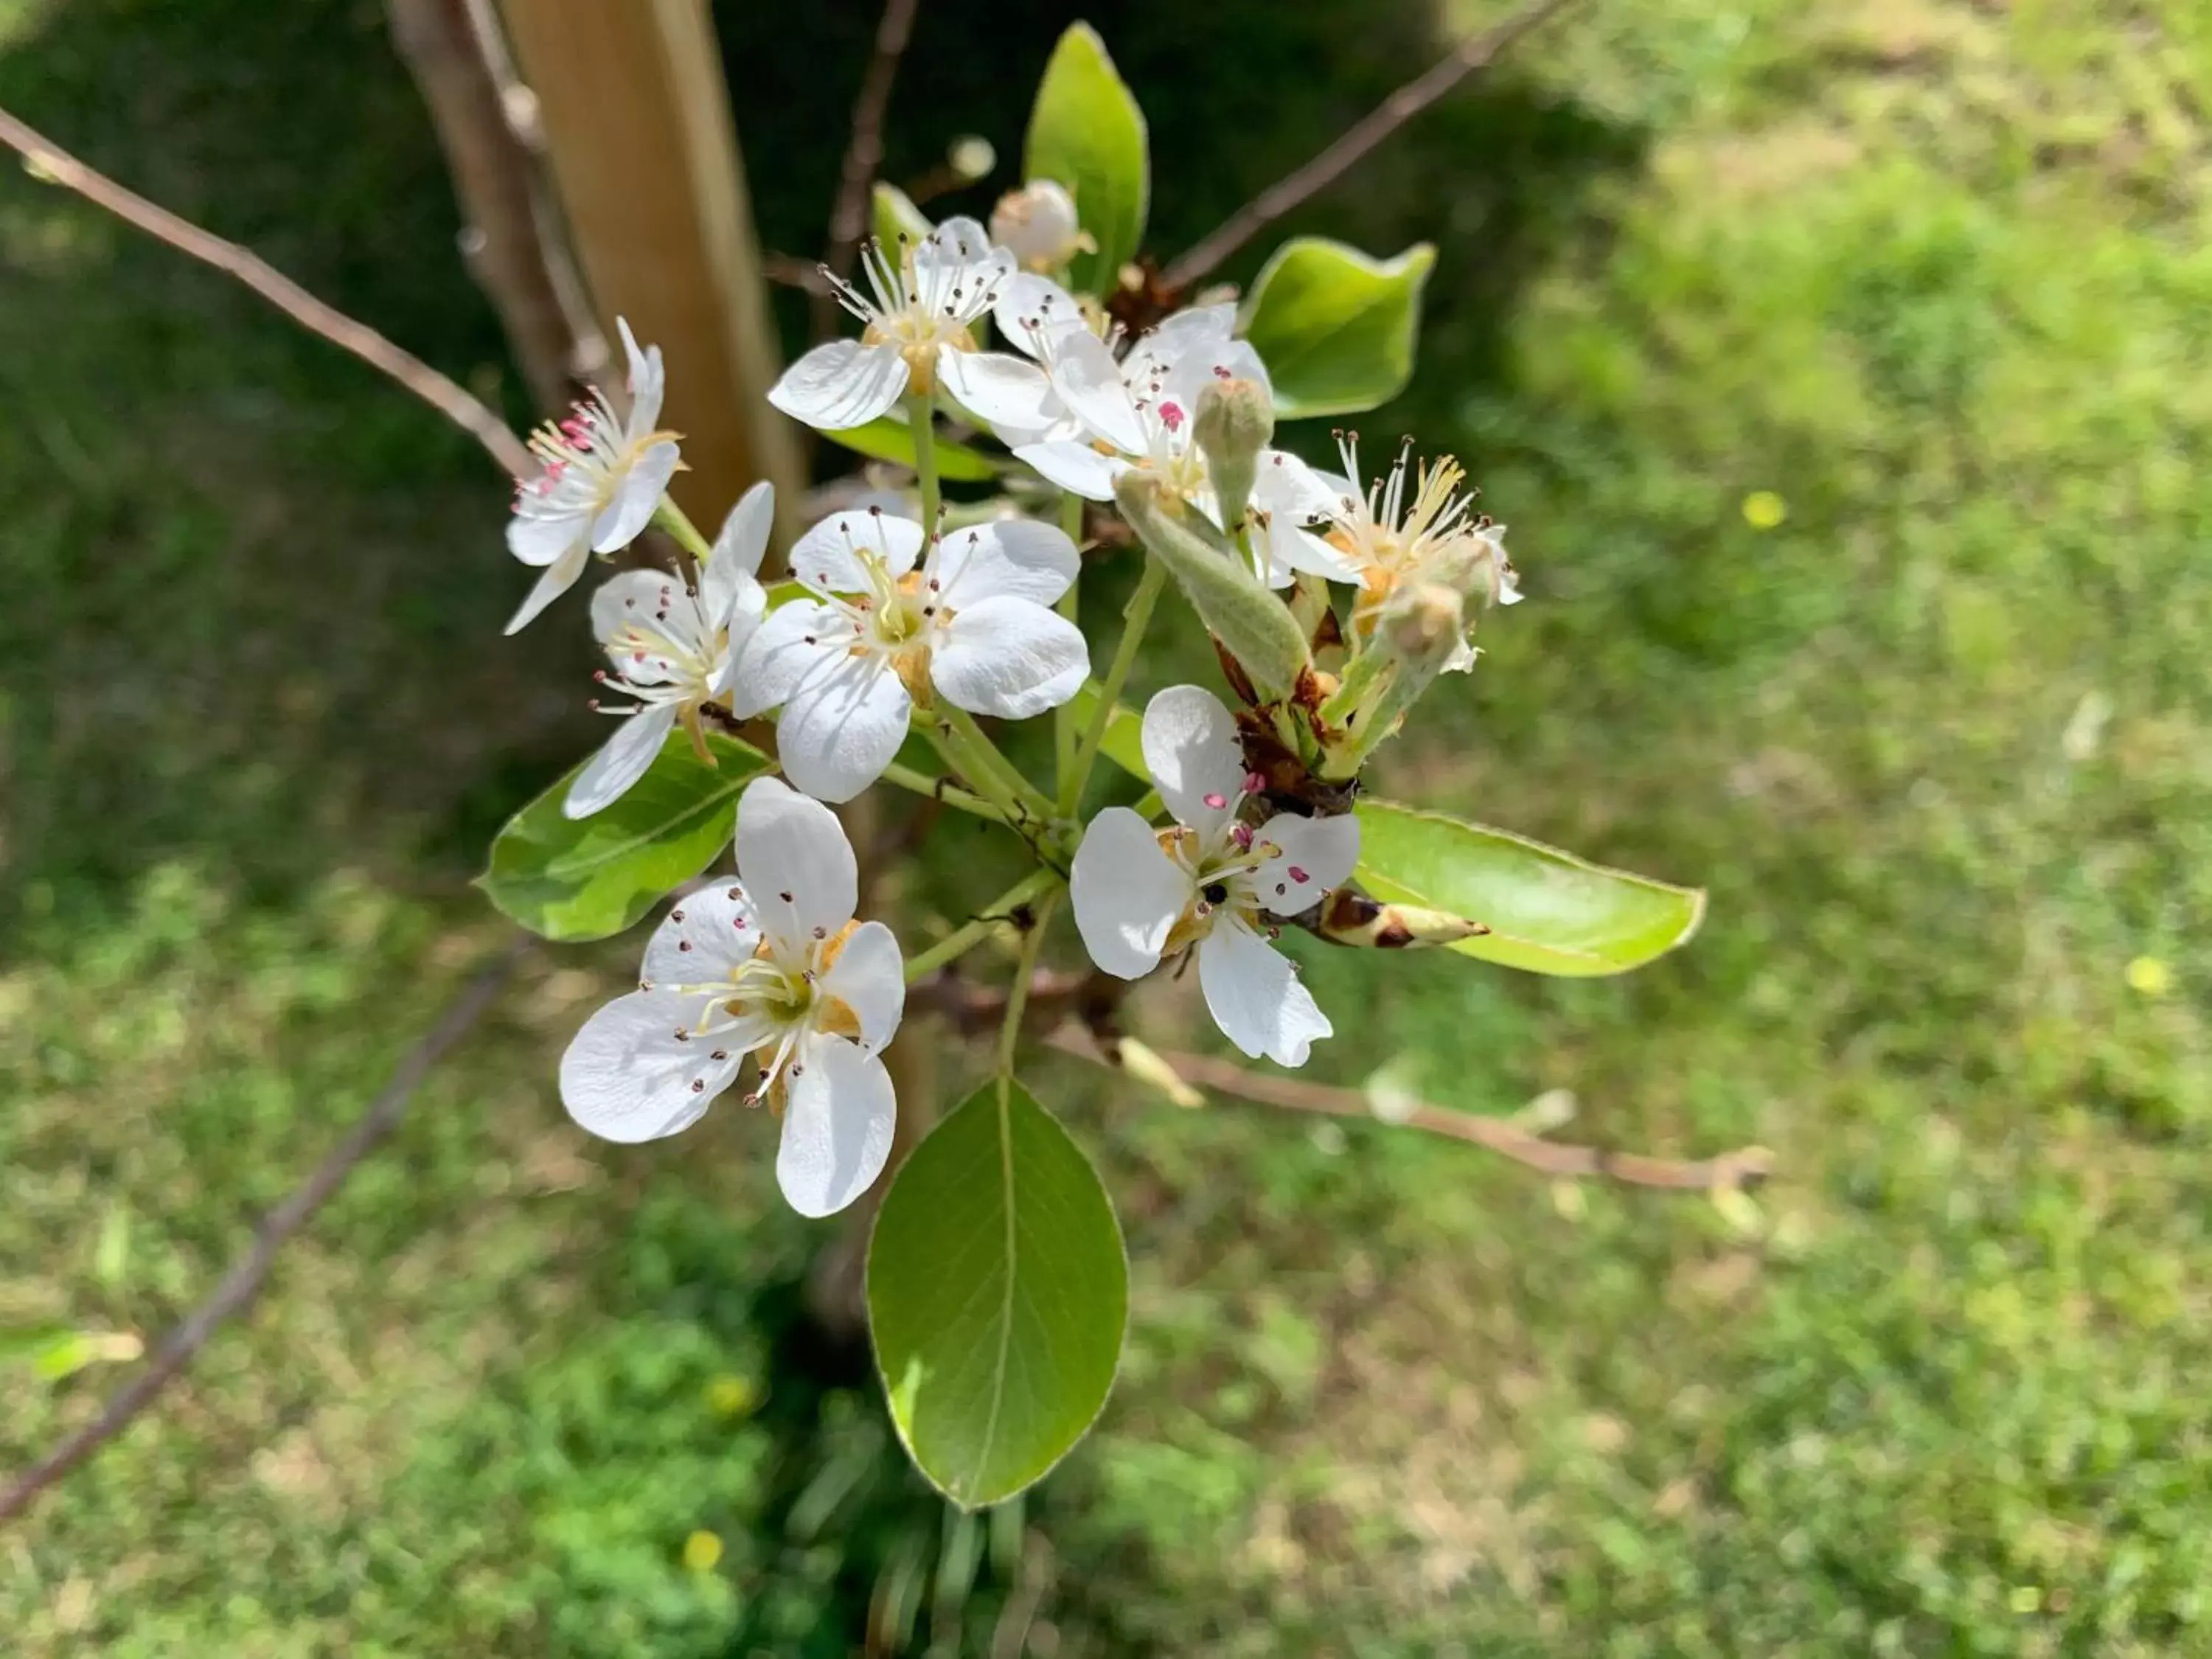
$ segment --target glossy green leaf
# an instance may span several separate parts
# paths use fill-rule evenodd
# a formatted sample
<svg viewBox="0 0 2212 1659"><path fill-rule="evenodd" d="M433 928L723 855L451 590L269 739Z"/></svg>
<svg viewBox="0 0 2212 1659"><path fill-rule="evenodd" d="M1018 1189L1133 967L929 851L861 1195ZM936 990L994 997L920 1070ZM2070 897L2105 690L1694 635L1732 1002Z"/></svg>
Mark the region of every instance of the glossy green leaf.
<svg viewBox="0 0 2212 1659"><path fill-rule="evenodd" d="M913 469L916 460L911 427L904 416L885 416L858 428L822 430L822 436L857 453ZM990 458L979 451L939 436L933 448L941 479L980 483L996 477L997 469Z"/></svg>
<svg viewBox="0 0 2212 1659"><path fill-rule="evenodd" d="M1362 833L1357 877L1376 897L1425 906L1484 921L1493 931L1446 947L1460 953L1538 973L1572 976L1606 975L1638 967L1687 940L1703 919L1705 893L1596 865L1521 836L1383 801L1366 799L1355 808Z"/></svg>
<svg viewBox="0 0 2212 1659"><path fill-rule="evenodd" d="M1434 246L1419 243L1390 260L1378 261L1344 244L1317 238L1296 238L1282 246L1262 270L1243 308L1242 331L1267 365L1281 418L1355 413L1376 408L1404 389L1413 370L1422 288L1435 259Z"/></svg>
<svg viewBox="0 0 2212 1659"><path fill-rule="evenodd" d="M902 236L908 244L919 244L933 228L932 222L900 188L879 180L873 185L872 202L872 234L888 255L896 261Z"/></svg>
<svg viewBox="0 0 2212 1659"><path fill-rule="evenodd" d="M1110 714L1098 752L1135 778L1150 782L1141 746L1141 716L1138 711L1117 703ZM1077 730L1086 731L1103 691L1096 681L1087 681L1073 699Z"/></svg>
<svg viewBox="0 0 2212 1659"><path fill-rule="evenodd" d="M1121 269L1139 249L1146 220L1149 189L1147 130L1144 116L1093 27L1079 21L1064 33L1048 63L1031 115L1025 147L1024 179L1056 180L1071 191L1081 225L1097 246L1095 252L1079 254L1070 265L1070 285L1078 292L1103 295L1112 290Z"/></svg>
<svg viewBox="0 0 2212 1659"><path fill-rule="evenodd" d="M746 783L769 766L765 757L735 739L715 734L708 738L716 764L702 763L682 730L672 733L647 775L617 802L587 818L570 821L561 808L578 770L571 772L513 817L493 842L489 867L477 881L500 911L542 937L564 943L604 938L629 928L661 897L707 867L733 838L737 799Z"/></svg>
<svg viewBox="0 0 2212 1659"><path fill-rule="evenodd" d="M1117 1366L1127 1317L1127 1279L1124 1244L1108 1194L1082 1150L1018 1083L988 1083L941 1121L902 1165L884 1200L871 1242L866 1287L877 1358L898 1432L919 1468L952 1500L968 1509L1003 1501L1041 1478L1086 1431L1104 1404Z"/></svg>

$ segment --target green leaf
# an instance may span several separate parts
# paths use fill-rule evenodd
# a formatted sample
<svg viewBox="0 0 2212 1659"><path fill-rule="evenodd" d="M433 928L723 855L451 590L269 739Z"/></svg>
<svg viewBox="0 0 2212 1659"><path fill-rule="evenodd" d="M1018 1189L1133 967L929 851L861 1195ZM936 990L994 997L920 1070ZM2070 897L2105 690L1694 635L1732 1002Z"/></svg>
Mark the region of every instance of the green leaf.
<svg viewBox="0 0 2212 1659"><path fill-rule="evenodd" d="M1127 1318L1127 1275L1123 1241L1107 1193L1081 1149L1019 1084L1004 1079L984 1085L939 1124L902 1167L884 1200L871 1242L866 1289L878 1362L899 1434L921 1472L956 1503L969 1509L1005 1500L1041 1478L1084 1435L1103 1406L1116 1370Z"/></svg>
<svg viewBox="0 0 2212 1659"><path fill-rule="evenodd" d="M1285 419L1361 412L1378 406L1401 391L1412 375L1422 287L1436 258L1433 245L1419 243L1389 261L1377 261L1343 244L1319 238L1296 238L1283 245L1264 266L1244 307L1243 332L1268 365L1279 416Z"/></svg>
<svg viewBox="0 0 2212 1659"><path fill-rule="evenodd" d="M933 229L932 222L902 190L892 185L878 180L872 190L872 234L889 258L897 260L902 236L910 244L918 245Z"/></svg>
<svg viewBox="0 0 2212 1659"><path fill-rule="evenodd" d="M702 870L732 842L738 793L769 763L750 747L718 733L708 738L716 765L702 763L679 727L640 782L611 805L583 820L565 818L561 808L580 765L514 817L494 840L488 869L477 880L500 911L549 940L569 942L605 938L633 926L659 898Z"/></svg>
<svg viewBox="0 0 2212 1659"><path fill-rule="evenodd" d="M1141 740L1141 717L1139 712L1117 702L1110 715L1099 747L1099 753L1136 778L1147 783L1151 781L1143 757ZM1095 681L1087 681L1073 699L1076 727L1079 731L1086 730L1103 690Z"/></svg>
<svg viewBox="0 0 2212 1659"><path fill-rule="evenodd" d="M1063 33L1047 65L1030 118L1024 158L1024 179L1050 179L1066 186L1074 199L1080 224L1097 244L1096 252L1078 254L1069 268L1070 286L1078 292L1103 295L1114 290L1121 267L1137 255L1147 216L1149 185L1147 131L1144 116L1093 27L1079 21Z"/></svg>
<svg viewBox="0 0 2212 1659"><path fill-rule="evenodd" d="M0 1332L0 1364L23 1363L41 1382L59 1382L95 1364L126 1363L141 1358L144 1343L135 1333L82 1331L51 1324Z"/></svg>
<svg viewBox="0 0 2212 1659"><path fill-rule="evenodd" d="M1447 946L1460 953L1538 973L1571 976L1607 975L1638 967L1687 940L1702 921L1705 894L1591 863L1540 842L1502 830L1370 798L1356 805L1362 840L1357 876L1373 894L1387 901L1426 906L1486 922L1493 931Z"/></svg>
<svg viewBox="0 0 2212 1659"><path fill-rule="evenodd" d="M911 428L905 417L886 416L857 428L823 430L822 436L860 454L912 469L917 465ZM997 468L988 454L939 436L933 447L940 477L945 479L969 482L988 481L997 477Z"/></svg>

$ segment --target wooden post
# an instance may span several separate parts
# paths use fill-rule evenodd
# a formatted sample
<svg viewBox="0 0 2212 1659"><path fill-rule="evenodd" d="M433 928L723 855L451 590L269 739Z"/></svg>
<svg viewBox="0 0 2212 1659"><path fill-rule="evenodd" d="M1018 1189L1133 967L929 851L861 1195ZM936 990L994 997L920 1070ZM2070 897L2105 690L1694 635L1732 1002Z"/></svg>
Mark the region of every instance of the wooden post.
<svg viewBox="0 0 2212 1659"><path fill-rule="evenodd" d="M803 486L799 449L787 422L764 402L780 368L737 140L705 0L504 0L501 5L523 80L537 97L553 175L598 313L611 337L615 316L627 316L641 339L661 344L668 363L665 425L682 433L686 465L672 487L678 501L710 538L744 489L763 477L776 484L780 517L787 526Z"/></svg>

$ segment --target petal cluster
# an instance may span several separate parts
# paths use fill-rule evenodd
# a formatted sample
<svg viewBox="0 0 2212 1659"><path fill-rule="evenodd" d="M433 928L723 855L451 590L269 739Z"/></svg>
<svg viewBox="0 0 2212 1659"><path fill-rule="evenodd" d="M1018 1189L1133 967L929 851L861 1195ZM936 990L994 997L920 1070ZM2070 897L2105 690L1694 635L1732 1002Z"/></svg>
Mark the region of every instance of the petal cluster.
<svg viewBox="0 0 2212 1659"><path fill-rule="evenodd" d="M1313 1042L1333 1030L1287 958L1270 944L1279 931L1271 918L1295 918L1350 878L1358 854L1358 823L1349 816L1319 818L1282 813L1253 824L1243 809L1261 788L1261 779L1249 775L1233 719L1218 697L1187 684L1162 690L1147 705L1141 726L1145 762L1176 824L1161 831L1130 808L1108 807L1091 821L1073 864L1070 890L1077 924L1087 950L1100 969L1124 979L1141 978L1168 956L1194 946L1204 999L1219 1029L1243 1052L1292 1066L1304 1063Z"/></svg>
<svg viewBox="0 0 2212 1659"><path fill-rule="evenodd" d="M823 1216L846 1207L872 1184L889 1156L896 1112L891 1081L878 1055L896 1032L904 1006L903 963L896 939L881 923L854 921L858 874L853 851L834 813L771 777L748 785L737 818L737 877L683 897L649 940L638 988L593 1013L564 1053L559 1073L562 1103L580 1127L611 1141L641 1142L674 1134L695 1123L752 1060L758 1073L746 1103L768 1103L782 1118L776 1175L787 1199L800 1214Z"/></svg>
<svg viewBox="0 0 2212 1659"><path fill-rule="evenodd" d="M733 668L732 710L742 717L779 708L778 748L785 770L797 786L823 801L846 801L882 775L906 736L914 707L939 697L972 714L1023 720L1072 699L1089 673L1088 650L1080 630L1051 610L1077 575L1078 550L1061 530L1030 520L1008 518L928 538L920 523L872 507L831 515L811 528L792 549L791 570L807 593L775 610L745 647Z"/></svg>
<svg viewBox="0 0 2212 1659"><path fill-rule="evenodd" d="M508 635L519 632L579 580L592 554L609 555L629 544L649 523L681 459L675 434L657 429L665 390L665 374L659 346L641 349L626 320L617 320L629 367L629 416L622 420L602 392L592 391L563 421L541 428L530 440L543 471L519 486L506 538L512 556L544 573L506 627Z"/></svg>
<svg viewBox="0 0 2212 1659"><path fill-rule="evenodd" d="M733 508L710 551L695 589L664 572L642 569L623 572L601 586L592 600L592 629L611 665L595 676L600 684L635 701L611 709L595 699L593 708L621 716L623 723L580 772L564 801L565 816L577 819L600 811L628 792L644 775L680 721L702 747L701 710L729 696L736 662L767 611L767 595L757 576L774 518L774 488L765 482L754 485Z"/></svg>

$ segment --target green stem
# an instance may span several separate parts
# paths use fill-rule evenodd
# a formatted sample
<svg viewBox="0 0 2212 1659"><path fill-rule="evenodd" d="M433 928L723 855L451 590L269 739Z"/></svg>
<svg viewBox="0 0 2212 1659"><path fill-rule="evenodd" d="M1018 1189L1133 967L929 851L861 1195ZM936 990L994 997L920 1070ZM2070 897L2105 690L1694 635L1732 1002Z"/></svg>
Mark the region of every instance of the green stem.
<svg viewBox="0 0 2212 1659"><path fill-rule="evenodd" d="M1060 517L1062 531L1079 550L1079 572L1055 608L1058 613L1073 625L1079 623L1079 556L1084 529L1085 499L1070 491L1062 495ZM1064 792L1073 772L1079 744L1073 700L1054 710L1055 764L1055 787Z"/></svg>
<svg viewBox="0 0 2212 1659"><path fill-rule="evenodd" d="M1055 815L1053 803L1015 767L977 724L971 714L941 699L935 708L938 716L983 769L994 772L1001 786L1010 790L1034 817L1043 823L1050 823ZM981 787L973 776L969 783Z"/></svg>
<svg viewBox="0 0 2212 1659"><path fill-rule="evenodd" d="M673 538L702 569L710 556L711 546L672 499L664 496L655 511L653 523Z"/></svg>
<svg viewBox="0 0 2212 1659"><path fill-rule="evenodd" d="M967 779L975 794L986 802L1002 820L1011 824L1019 824L1032 816L993 768L969 750L955 731L940 724L931 723L920 728L948 768Z"/></svg>
<svg viewBox="0 0 2212 1659"><path fill-rule="evenodd" d="M915 983L952 961L985 940L993 927L1006 920L1009 913L1055 885L1060 878L1052 871L1038 869L988 905L985 911L925 951L907 959L903 975L908 984Z"/></svg>
<svg viewBox="0 0 2212 1659"><path fill-rule="evenodd" d="M882 775L884 781L918 794L927 796L960 811L995 822L1005 822L1003 812L989 802L943 778L934 778L895 762Z"/></svg>
<svg viewBox="0 0 2212 1659"><path fill-rule="evenodd" d="M934 445L933 422L933 396L925 394L910 399L909 414L921 501L921 519L927 536L933 536L938 532L940 504L940 488Z"/></svg>
<svg viewBox="0 0 2212 1659"><path fill-rule="evenodd" d="M1148 554L1139 582L1125 611L1123 631L1071 770L1061 780L1057 811L1060 817L1071 816L1077 811L1118 698L1132 669L1166 578L1166 567L1156 557Z"/></svg>
<svg viewBox="0 0 2212 1659"><path fill-rule="evenodd" d="M1063 890L1056 886L1047 892L1035 908L1035 913L1017 963L998 1048L997 1068L1001 1080L1010 1078L1023 1018L1044 938Z"/></svg>

